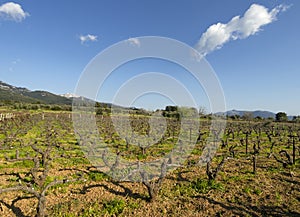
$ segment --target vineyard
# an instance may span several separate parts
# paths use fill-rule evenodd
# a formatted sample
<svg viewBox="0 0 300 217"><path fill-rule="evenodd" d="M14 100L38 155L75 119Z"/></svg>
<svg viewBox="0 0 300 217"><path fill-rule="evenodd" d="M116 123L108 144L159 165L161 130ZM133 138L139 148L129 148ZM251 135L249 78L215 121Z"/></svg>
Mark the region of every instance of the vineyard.
<svg viewBox="0 0 300 217"><path fill-rule="evenodd" d="M275 122L270 120L234 121L227 121L226 129L220 138L221 132L214 131L211 136L211 119L206 117L186 123L189 127L198 122L196 131L189 130L182 140L180 136L182 125L180 118L172 117L166 118L166 125L161 138L155 138L155 129L150 132L149 117L144 114L130 115L130 126L136 134L117 134L112 116L100 114L90 118L96 118L98 134L105 147L96 150L90 139L96 135L74 130L71 112L49 112L16 113L7 112L0 115L0 216L149 216L300 216L300 124L289 122ZM152 179L150 174L139 166L141 162L151 161L157 159L163 159L159 165L157 177ZM196 144L183 166L175 167L176 159L184 149L184 145L194 140ZM207 141L211 141L214 147L218 147L214 156L203 158ZM126 169L121 166L122 159L132 163L135 173L126 173ZM122 172L124 180L114 179L100 167L106 168L118 174ZM153 140L139 141L135 135L152 135ZM91 162L91 157L96 157L102 162L97 165ZM113 118L122 123L123 115ZM179 148L174 151L176 144L182 144ZM106 153L113 153L113 158Z"/></svg>

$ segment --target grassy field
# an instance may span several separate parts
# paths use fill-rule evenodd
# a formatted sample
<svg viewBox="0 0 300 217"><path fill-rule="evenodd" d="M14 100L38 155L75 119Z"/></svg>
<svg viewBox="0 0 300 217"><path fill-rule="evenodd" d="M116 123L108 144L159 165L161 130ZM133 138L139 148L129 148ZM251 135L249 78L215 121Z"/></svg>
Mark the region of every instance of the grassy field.
<svg viewBox="0 0 300 217"><path fill-rule="evenodd" d="M200 137L188 160L180 167L162 177L155 180L146 180L142 182L116 181L91 164L82 150L86 147L85 138L93 136L87 134L79 139L75 136L71 114L66 112L47 112L15 113L15 117L0 122L0 216L145 216L300 216L300 141L300 125L292 123L283 123L268 121L228 121L224 134L219 142L219 147L216 154L205 166L197 164L205 146L209 133L210 121L206 119L200 120ZM111 118L107 116L97 116L97 124L100 137L112 152L131 161L139 160L143 162L162 157L171 152L178 140L180 125L177 119L167 119L167 128L162 138L156 143L145 147L137 144L133 138L123 139L115 132ZM137 134L144 135L149 133L148 117L136 115L131 117L131 126ZM156 192L150 197L149 186Z"/></svg>

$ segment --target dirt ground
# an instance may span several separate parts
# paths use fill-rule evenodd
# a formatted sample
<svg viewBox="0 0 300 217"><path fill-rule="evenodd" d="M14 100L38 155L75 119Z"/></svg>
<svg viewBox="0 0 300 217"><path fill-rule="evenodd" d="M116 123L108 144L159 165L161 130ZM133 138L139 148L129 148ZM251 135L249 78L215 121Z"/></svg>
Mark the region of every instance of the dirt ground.
<svg viewBox="0 0 300 217"><path fill-rule="evenodd" d="M148 201L147 188L140 183L133 183L127 182L115 183L105 179L100 181L87 180L83 182L78 182L53 188L49 192L47 196L47 216L154 216L251 216L300 216L300 175L299 168L290 169L276 168L272 170L268 164L277 163L272 161L268 162L258 161L258 172L254 175L251 171L251 162L246 159L232 159L227 162L217 178L215 188L204 188L198 192L191 183L195 182L200 177L205 178L205 167L190 167L189 169L181 168L167 175L163 182L162 187L155 201L150 203ZM0 195L0 216L34 216L37 200L32 195L20 192L8 192ZM5 175L0 175L1 185L8 185L9 176ZM109 201L122 201L122 204L114 204L115 208L110 209L106 208ZM13 169L2 169L1 174L9 174L13 172ZM54 173L64 176L71 172L63 171L59 172L53 170Z"/></svg>

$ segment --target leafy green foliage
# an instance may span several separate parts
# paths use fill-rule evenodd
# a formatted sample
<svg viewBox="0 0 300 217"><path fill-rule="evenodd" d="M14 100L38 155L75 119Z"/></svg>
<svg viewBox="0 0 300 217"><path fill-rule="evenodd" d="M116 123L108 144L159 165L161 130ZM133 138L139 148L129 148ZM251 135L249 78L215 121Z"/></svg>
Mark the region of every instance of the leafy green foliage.
<svg viewBox="0 0 300 217"><path fill-rule="evenodd" d="M127 203L123 200L115 199L107 201L105 201L103 203L103 211L104 213L108 213L110 215L117 215L122 213L125 208L126 204Z"/></svg>
<svg viewBox="0 0 300 217"><path fill-rule="evenodd" d="M288 119L287 114L284 112L278 112L276 115L276 121L281 122L287 121Z"/></svg>

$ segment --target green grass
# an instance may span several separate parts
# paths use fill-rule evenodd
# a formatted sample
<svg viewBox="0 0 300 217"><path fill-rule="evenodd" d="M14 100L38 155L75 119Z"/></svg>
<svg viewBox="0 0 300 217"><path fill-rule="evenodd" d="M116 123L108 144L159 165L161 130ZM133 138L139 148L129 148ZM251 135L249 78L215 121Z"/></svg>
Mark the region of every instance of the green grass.
<svg viewBox="0 0 300 217"><path fill-rule="evenodd" d="M90 164L89 160L83 157L72 157L70 158L62 158L56 159L55 163L60 165L61 167L63 164L64 169L66 167L68 167L83 165L88 165Z"/></svg>
<svg viewBox="0 0 300 217"><path fill-rule="evenodd" d="M176 185L172 191L175 197L178 196L187 196L191 197L196 195L199 194L205 194L212 190L214 191L216 191L214 190L223 192L226 190L225 189L224 185L218 182L214 181L209 182L207 179L197 179L197 180L187 183L182 183L176 184Z"/></svg>
<svg viewBox="0 0 300 217"><path fill-rule="evenodd" d="M193 149L193 151L191 153L191 154L196 155L201 155L203 151L197 148Z"/></svg>
<svg viewBox="0 0 300 217"><path fill-rule="evenodd" d="M232 177L228 177L226 180L229 182L238 182L242 180L243 179L239 176L230 176Z"/></svg>
<svg viewBox="0 0 300 217"><path fill-rule="evenodd" d="M34 162L31 160L23 160L25 161L21 161L9 163L7 164L6 168L30 168L34 167Z"/></svg>
<svg viewBox="0 0 300 217"><path fill-rule="evenodd" d="M248 194L252 193L251 192L251 188L248 186L244 188L243 191L244 192Z"/></svg>
<svg viewBox="0 0 300 217"><path fill-rule="evenodd" d="M118 199L114 199L112 200L108 200L103 202L103 212L112 216L113 215L117 215L122 213L126 206L126 202L123 200Z"/></svg>
<svg viewBox="0 0 300 217"><path fill-rule="evenodd" d="M197 180L191 183L193 189L198 193L206 194L207 193L211 190L225 191L225 187L222 184L215 181L214 180L210 182L208 180L204 179L197 179Z"/></svg>
<svg viewBox="0 0 300 217"><path fill-rule="evenodd" d="M74 199L74 200L63 203L60 203L56 204L49 209L50 211L49 216L66 217L74 217L79 215L71 212L70 211L71 204L72 205L76 207L80 204L80 200L78 199Z"/></svg>
<svg viewBox="0 0 300 217"><path fill-rule="evenodd" d="M101 181L108 180L110 177L104 173L97 171L90 171L88 174L89 180L95 181L97 182Z"/></svg>
<svg viewBox="0 0 300 217"><path fill-rule="evenodd" d="M253 192L255 193L253 194L260 195L264 192L260 189L256 188L255 188Z"/></svg>

